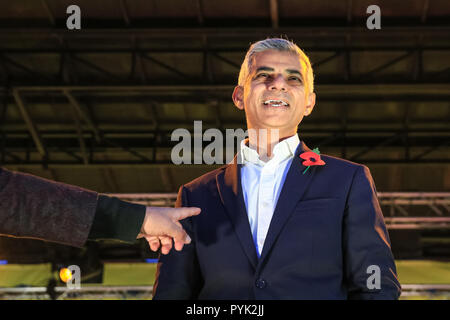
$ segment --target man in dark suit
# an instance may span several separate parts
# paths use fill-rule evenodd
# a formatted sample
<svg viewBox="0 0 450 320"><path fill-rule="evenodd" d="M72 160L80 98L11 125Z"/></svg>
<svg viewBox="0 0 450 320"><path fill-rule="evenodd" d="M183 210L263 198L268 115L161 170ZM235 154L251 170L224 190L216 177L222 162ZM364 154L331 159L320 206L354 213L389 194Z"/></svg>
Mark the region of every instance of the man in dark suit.
<svg viewBox="0 0 450 320"><path fill-rule="evenodd" d="M199 208L169 208L149 207L128 202L92 191L71 185L52 181L24 173L13 172L0 167L0 235L40 239L77 247L83 246L87 240L108 239L119 240L132 243L139 237L144 237L149 241L151 249L155 251L161 246L161 252L165 254L171 251L174 240L176 250L181 250L185 243L189 243L190 239L177 221L200 212Z"/></svg>
<svg viewBox="0 0 450 320"><path fill-rule="evenodd" d="M193 242L182 251L160 257L154 295L154 299L397 299L400 294L400 286L386 228L377 198L375 185L368 168L363 165L311 151L297 135L299 122L312 112L315 102L312 67L307 56L292 42L282 39L266 39L251 46L242 65L238 84L233 93L234 104L246 114L249 139L242 142L240 150L232 163L204 175L181 187L176 206L196 206L202 209L202 215L186 219L183 224Z"/></svg>

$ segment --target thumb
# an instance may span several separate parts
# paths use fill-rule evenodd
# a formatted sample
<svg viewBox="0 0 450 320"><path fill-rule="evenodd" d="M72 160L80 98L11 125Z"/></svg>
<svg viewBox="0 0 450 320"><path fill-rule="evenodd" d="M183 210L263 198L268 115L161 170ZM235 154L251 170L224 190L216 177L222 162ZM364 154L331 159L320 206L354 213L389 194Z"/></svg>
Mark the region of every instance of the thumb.
<svg viewBox="0 0 450 320"><path fill-rule="evenodd" d="M201 210L200 208L194 207L183 207L179 208L173 208L172 211L172 217L177 220L182 220L191 216L197 215L200 214Z"/></svg>

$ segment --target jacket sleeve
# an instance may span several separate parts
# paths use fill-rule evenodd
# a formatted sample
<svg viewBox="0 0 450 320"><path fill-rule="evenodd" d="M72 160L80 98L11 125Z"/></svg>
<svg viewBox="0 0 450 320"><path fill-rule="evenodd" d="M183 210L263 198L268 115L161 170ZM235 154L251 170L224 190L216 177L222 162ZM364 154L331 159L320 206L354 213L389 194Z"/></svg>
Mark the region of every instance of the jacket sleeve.
<svg viewBox="0 0 450 320"><path fill-rule="evenodd" d="M196 254L194 229L192 219L196 217L191 217L181 221L182 226L192 239L191 243L183 247L182 251L171 250L169 254L165 255L160 255L158 264L153 292L153 299L158 300L173 300L198 299L198 295L201 289L202 283L201 273ZM176 207L190 207L186 189L182 186L179 191L176 203Z"/></svg>
<svg viewBox="0 0 450 320"><path fill-rule="evenodd" d="M48 180L31 175L22 173L12 172L0 167L0 234L4 235L37 239L56 242L77 247L83 246L86 241L93 222L96 210L98 193L74 186Z"/></svg>
<svg viewBox="0 0 450 320"><path fill-rule="evenodd" d="M355 172L347 201L344 218L344 231L343 235L345 279L347 284L349 299L379 299L386 300L399 298L401 291L401 287L397 278L395 262L390 246L390 242L383 216L377 197L375 185L369 170L366 166L362 165Z"/></svg>
<svg viewBox="0 0 450 320"><path fill-rule="evenodd" d="M89 233L88 240L103 240L107 239L123 241L131 244L135 242L137 237L140 232L146 213L146 206L125 201L118 199L119 198L100 194L98 198L98 202L94 220L92 224L92 227Z"/></svg>

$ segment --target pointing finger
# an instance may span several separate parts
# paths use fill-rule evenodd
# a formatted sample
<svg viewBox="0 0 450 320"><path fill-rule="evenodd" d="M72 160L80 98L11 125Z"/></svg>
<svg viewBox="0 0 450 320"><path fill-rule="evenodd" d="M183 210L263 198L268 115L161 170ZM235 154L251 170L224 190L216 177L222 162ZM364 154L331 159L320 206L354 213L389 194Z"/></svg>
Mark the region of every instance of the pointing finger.
<svg viewBox="0 0 450 320"><path fill-rule="evenodd" d="M182 207L180 208L175 208L171 209L174 210L172 216L177 220L182 220L191 216L197 215L200 214L201 210L200 208L194 207Z"/></svg>

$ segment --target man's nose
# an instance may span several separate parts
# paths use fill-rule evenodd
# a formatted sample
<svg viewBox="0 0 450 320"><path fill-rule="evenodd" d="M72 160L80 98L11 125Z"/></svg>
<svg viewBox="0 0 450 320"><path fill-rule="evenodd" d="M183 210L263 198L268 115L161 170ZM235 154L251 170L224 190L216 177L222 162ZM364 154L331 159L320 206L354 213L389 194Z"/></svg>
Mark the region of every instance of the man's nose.
<svg viewBox="0 0 450 320"><path fill-rule="evenodd" d="M287 88L287 84L282 74L275 76L271 82L269 84L269 89L271 90L275 90L286 91Z"/></svg>

